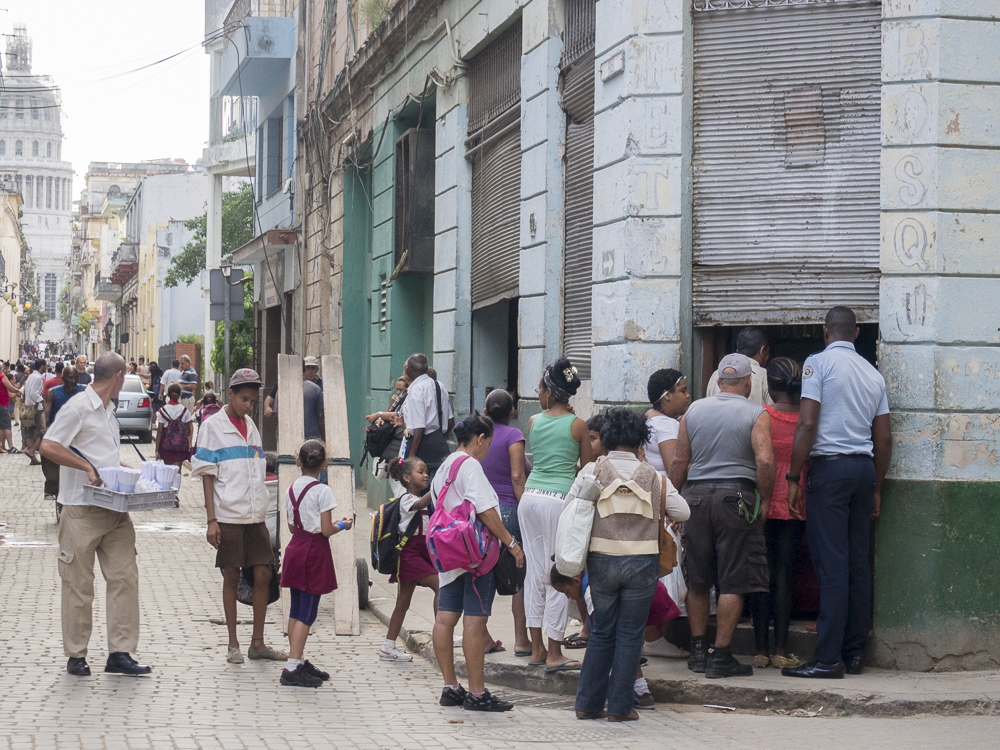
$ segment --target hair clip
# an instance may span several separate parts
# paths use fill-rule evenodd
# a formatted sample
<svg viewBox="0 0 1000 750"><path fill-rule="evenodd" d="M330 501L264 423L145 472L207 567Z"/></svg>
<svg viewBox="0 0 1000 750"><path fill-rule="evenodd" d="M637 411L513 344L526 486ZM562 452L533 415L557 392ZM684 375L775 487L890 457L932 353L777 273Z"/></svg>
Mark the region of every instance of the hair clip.
<svg viewBox="0 0 1000 750"><path fill-rule="evenodd" d="M563 374L566 382L572 382L573 378L577 373L576 367L572 366L563 370Z"/></svg>

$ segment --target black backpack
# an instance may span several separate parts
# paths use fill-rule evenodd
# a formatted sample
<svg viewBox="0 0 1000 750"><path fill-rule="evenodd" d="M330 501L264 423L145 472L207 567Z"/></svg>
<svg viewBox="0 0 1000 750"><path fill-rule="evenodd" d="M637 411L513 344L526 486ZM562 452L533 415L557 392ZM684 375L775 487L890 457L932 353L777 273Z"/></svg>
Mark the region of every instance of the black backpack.
<svg viewBox="0 0 1000 750"><path fill-rule="evenodd" d="M377 460L382 458L385 451L395 438L396 427L390 422L382 422L381 424L368 426L366 430L364 448L360 465L364 465L369 456Z"/></svg>
<svg viewBox="0 0 1000 750"><path fill-rule="evenodd" d="M421 519L422 511L417 511L407 528L405 535L401 535L399 531L401 516L400 498L394 498L380 506L372 518L370 542L372 568L382 574L391 574L397 572L401 550L414 534Z"/></svg>

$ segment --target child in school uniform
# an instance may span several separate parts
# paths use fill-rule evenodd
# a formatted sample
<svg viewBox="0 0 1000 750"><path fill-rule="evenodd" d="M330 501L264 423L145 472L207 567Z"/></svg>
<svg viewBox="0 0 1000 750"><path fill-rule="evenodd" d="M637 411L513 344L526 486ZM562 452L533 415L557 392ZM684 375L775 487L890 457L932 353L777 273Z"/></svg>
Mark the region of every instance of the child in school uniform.
<svg viewBox="0 0 1000 750"><path fill-rule="evenodd" d="M337 583L329 537L352 527L353 521L346 517L334 523L331 516L338 503L329 487L319 481L320 472L327 467L326 447L320 440L311 439L301 446L296 462L303 474L289 489L286 506L292 538L285 549L280 586L291 589L291 602L289 624L289 658L280 678L280 685L316 688L329 678L329 674L316 668L302 656L310 629L316 618L321 596L336 590Z"/></svg>
<svg viewBox="0 0 1000 750"><path fill-rule="evenodd" d="M396 604L390 620L386 639L379 650L379 658L384 661L408 662L413 660L412 655L396 649L396 642L417 585L432 589L434 593L434 611L436 616L438 595L438 575L432 561L426 544L425 527L430 515L431 496L428 492L430 477L426 464L416 456L391 461L388 471L390 477L404 487L405 493L400 496L400 536L405 537L412 521L419 513L419 518L412 537L408 538L400 553L398 570L390 576L390 583L399 583Z"/></svg>

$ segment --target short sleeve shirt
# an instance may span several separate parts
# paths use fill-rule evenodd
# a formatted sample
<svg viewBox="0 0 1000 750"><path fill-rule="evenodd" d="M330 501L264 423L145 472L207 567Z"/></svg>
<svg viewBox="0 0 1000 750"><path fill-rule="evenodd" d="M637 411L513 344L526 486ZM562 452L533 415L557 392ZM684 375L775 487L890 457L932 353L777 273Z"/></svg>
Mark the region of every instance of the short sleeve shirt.
<svg viewBox="0 0 1000 750"><path fill-rule="evenodd" d="M442 419L445 427L452 415L448 392L442 385L425 374L415 379L406 390L408 394L403 406L403 415L407 430L424 429L426 433L439 431L443 428L438 419L436 388L440 390Z"/></svg>
<svg viewBox="0 0 1000 750"><path fill-rule="evenodd" d="M156 420L157 425L165 425L168 420L180 420L183 424L192 421L193 417L186 407L181 404L172 404L168 403L158 410Z"/></svg>
<svg viewBox="0 0 1000 750"><path fill-rule="evenodd" d="M407 492L400 497L400 516L399 533L405 534L411 521L417 512L412 506L419 501L420 497L412 493ZM427 518L430 516L430 507L422 509L421 513L424 517L415 530L414 535L419 535L423 533Z"/></svg>
<svg viewBox="0 0 1000 750"><path fill-rule="evenodd" d="M165 394L169 385L174 382L181 382L181 372L175 368L171 368L164 372L161 378L161 384L164 395Z"/></svg>
<svg viewBox="0 0 1000 750"><path fill-rule="evenodd" d="M679 432L679 420L665 415L657 415L648 420L650 428L650 439L644 445L644 450L647 462L660 473L665 476L667 472L667 468L663 466L663 461L659 451L659 445L664 442L677 439Z"/></svg>
<svg viewBox="0 0 1000 750"><path fill-rule="evenodd" d="M194 390L184 390L182 386L189 385L193 385L197 388L198 380L198 376L197 372L193 367L189 367L181 374L178 380L182 387L181 398L193 398Z"/></svg>
<svg viewBox="0 0 1000 750"><path fill-rule="evenodd" d="M46 433L45 439L55 442L69 449L75 448L97 469L120 466L120 433L114 414L114 403L110 402L106 407L92 387L87 387L82 395L72 398L59 410L58 415ZM64 505L84 505L84 487L88 480L85 471L60 466L60 477L59 502Z"/></svg>
<svg viewBox="0 0 1000 750"><path fill-rule="evenodd" d="M299 506L299 518L304 530L311 533L322 533L322 525L321 516L323 512L334 510L337 506L334 494L327 484L320 483L310 489L303 498ZM293 483L291 490L297 497L311 482L316 481L311 477L302 476ZM289 523L293 525L294 513L293 503L286 492L285 500Z"/></svg>
<svg viewBox="0 0 1000 750"><path fill-rule="evenodd" d="M885 381L881 374L855 350L853 343L845 341L834 341L822 352L809 356L804 363L801 396L821 404L816 436L811 455L816 456L865 453L873 455L871 426L875 417L889 413Z"/></svg>
<svg viewBox="0 0 1000 750"><path fill-rule="evenodd" d="M449 455L437 471L431 486L432 498L438 498L446 480L450 473L452 464L460 457L467 457L461 466L445 498L444 505L445 510L454 510L465 500L470 500L478 514L499 506L499 499L484 473L480 462L463 451L459 450ZM439 585L444 586L458 579L465 571L461 569L439 573Z"/></svg>

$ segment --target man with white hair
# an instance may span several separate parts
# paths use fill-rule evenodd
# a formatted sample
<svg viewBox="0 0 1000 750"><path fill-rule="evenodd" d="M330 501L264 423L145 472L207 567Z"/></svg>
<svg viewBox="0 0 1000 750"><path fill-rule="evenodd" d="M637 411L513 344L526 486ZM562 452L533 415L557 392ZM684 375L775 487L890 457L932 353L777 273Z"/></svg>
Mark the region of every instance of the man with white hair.
<svg viewBox="0 0 1000 750"><path fill-rule="evenodd" d="M189 355L182 355L180 358L180 368L181 372L179 382L181 390L180 402L187 408L189 412L193 412L196 393L195 392L198 385L198 372L193 367Z"/></svg>
<svg viewBox="0 0 1000 750"><path fill-rule="evenodd" d="M129 514L85 504L85 484L101 485L98 469L120 466L120 432L114 413L116 399L125 382L126 362L119 354L108 352L99 356L94 364L93 382L83 393L67 401L42 441L42 455L60 466L59 501L63 508L59 531L58 567L62 585L61 612L64 652L68 658L67 672L75 676L89 676L91 672L86 660L92 628L94 589L94 559L96 554L107 585L106 610L109 652L105 672L132 675L150 674L151 668L137 663L130 655L137 649L140 624L135 530Z"/></svg>
<svg viewBox="0 0 1000 750"><path fill-rule="evenodd" d="M76 360L76 368L78 375L78 382L80 386L85 386L90 384L92 380L91 375L87 372L88 360L87 356L80 354Z"/></svg>

